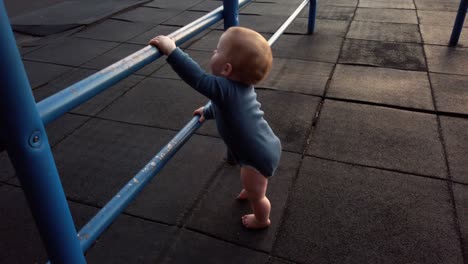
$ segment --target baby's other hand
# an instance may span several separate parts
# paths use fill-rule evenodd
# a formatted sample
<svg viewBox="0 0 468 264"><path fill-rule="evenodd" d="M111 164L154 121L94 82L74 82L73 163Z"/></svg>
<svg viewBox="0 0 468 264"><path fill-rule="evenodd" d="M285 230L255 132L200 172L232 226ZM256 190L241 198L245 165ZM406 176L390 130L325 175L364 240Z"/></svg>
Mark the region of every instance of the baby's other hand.
<svg viewBox="0 0 468 264"><path fill-rule="evenodd" d="M196 109L193 114L194 115L198 115L200 116L199 121L200 123L204 122L205 118L203 114L204 107L199 107L201 108Z"/></svg>
<svg viewBox="0 0 468 264"><path fill-rule="evenodd" d="M172 51L176 48L176 45L173 39L167 36L161 35L150 40L149 44L155 46L165 55L170 55Z"/></svg>

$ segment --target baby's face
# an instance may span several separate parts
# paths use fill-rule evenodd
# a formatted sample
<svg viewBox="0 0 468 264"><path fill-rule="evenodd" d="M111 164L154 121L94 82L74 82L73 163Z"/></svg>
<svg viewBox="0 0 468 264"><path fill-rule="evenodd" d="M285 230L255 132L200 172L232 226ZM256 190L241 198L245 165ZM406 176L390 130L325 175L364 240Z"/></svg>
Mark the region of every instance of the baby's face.
<svg viewBox="0 0 468 264"><path fill-rule="evenodd" d="M210 67L212 74L213 74L217 76L225 76L222 74L226 63L228 63L228 58L226 48L226 43L225 45L226 39L225 34L223 34L220 38L216 48L213 52L213 54L210 60Z"/></svg>

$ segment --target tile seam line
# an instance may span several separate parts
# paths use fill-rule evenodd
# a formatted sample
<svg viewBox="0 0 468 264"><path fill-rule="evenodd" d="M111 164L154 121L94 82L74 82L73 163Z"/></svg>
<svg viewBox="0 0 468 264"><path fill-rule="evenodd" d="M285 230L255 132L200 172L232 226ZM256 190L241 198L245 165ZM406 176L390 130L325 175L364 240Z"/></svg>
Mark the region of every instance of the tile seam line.
<svg viewBox="0 0 468 264"><path fill-rule="evenodd" d="M448 181L446 182L452 208L453 227L459 242L460 253L463 263L467 262L465 255L465 249L466 243L464 240L461 229L460 220L458 214L454 191L453 186L452 177L448 156L446 144L444 137L443 132L440 116L438 114L436 115L438 135L442 149L442 153L444 157L445 164L447 172ZM429 66L426 51L424 39L422 37L420 19L417 14L419 32L421 36L422 42L423 54L426 65L427 71L427 76L429 81L432 98L433 105L436 112L438 108L436 102L434 90L430 73L429 72ZM416 7L416 0L413 0L413 3Z"/></svg>
<svg viewBox="0 0 468 264"><path fill-rule="evenodd" d="M316 126L326 95L329 86L337 65L340 57L343 51L344 44L352 23L359 5L359 0L354 8L353 14L350 20L352 22L348 23L346 32L344 35L343 40L341 44L340 51L336 59L328 79L322 96L320 96L321 100L318 104L315 112L312 118L312 122L307 132L308 137L305 140L302 154L295 174L288 188L287 197L285 202L284 209L280 217L278 227L273 237L273 243L271 249L271 255L273 255L278 242L277 238L279 233L282 231L285 221L286 211L291 202L291 192L296 185L301 169L305 157L309 146L314 134L315 129L313 128Z"/></svg>

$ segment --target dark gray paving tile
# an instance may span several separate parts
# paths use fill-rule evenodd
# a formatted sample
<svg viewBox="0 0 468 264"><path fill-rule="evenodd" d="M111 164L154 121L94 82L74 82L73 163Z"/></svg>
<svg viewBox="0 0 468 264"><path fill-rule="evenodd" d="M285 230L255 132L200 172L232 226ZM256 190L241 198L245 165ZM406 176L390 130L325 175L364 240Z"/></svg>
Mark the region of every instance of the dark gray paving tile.
<svg viewBox="0 0 468 264"><path fill-rule="evenodd" d="M2 151L4 152L0 152L0 181L4 181L5 182L13 177L14 177L15 173L13 166L10 161L10 160L6 151Z"/></svg>
<svg viewBox="0 0 468 264"><path fill-rule="evenodd" d="M215 0L206 0L189 8L188 10L193 11L201 11L210 12L221 6L223 6L223 2Z"/></svg>
<svg viewBox="0 0 468 264"><path fill-rule="evenodd" d="M173 26L169 26L159 25L125 42L135 44L148 45L149 41L153 38L159 35L168 35L173 32L179 29L180 27Z"/></svg>
<svg viewBox="0 0 468 264"><path fill-rule="evenodd" d="M324 93L325 87L329 78L334 65L333 64L299 60L279 58L275 58L273 62L273 66L272 70L266 79L258 84L257 87L265 87L277 90L288 91L321 96Z"/></svg>
<svg viewBox="0 0 468 264"><path fill-rule="evenodd" d="M377 22L373 22L353 21L346 37L349 38L381 41L394 42L421 43L421 38L418 25L414 24L383 23Z"/></svg>
<svg viewBox="0 0 468 264"><path fill-rule="evenodd" d="M440 46L425 45L424 47L426 52L427 59L429 70L430 72L434 72L454 74L468 75L468 49L464 48L452 48Z"/></svg>
<svg viewBox="0 0 468 264"><path fill-rule="evenodd" d="M439 137L437 121L434 115L406 111L374 106L364 105L326 100L321 112L313 137L309 146L308 153L312 155L341 161L391 169L413 173L435 176L444 178L447 174L442 146Z"/></svg>
<svg viewBox="0 0 468 264"><path fill-rule="evenodd" d="M161 255L165 253L165 250L171 240L171 237L175 235L176 231L176 227L172 227L132 217L121 215L116 220L102 236L96 244L87 252L86 256L88 263L157 263Z"/></svg>
<svg viewBox="0 0 468 264"><path fill-rule="evenodd" d="M465 88L468 87L468 76L449 75L439 74L431 74L431 81L436 103L437 110L449 112L458 113L468 114L468 90Z"/></svg>
<svg viewBox="0 0 468 264"><path fill-rule="evenodd" d="M198 233L183 229L178 240L170 250L167 257L163 263L167 264L172 263L204 263L208 264L229 263L263 264L268 262L268 255L263 253L258 252L229 243Z"/></svg>
<svg viewBox="0 0 468 264"><path fill-rule="evenodd" d="M139 170L143 168L175 134L175 132L100 120L92 120L56 147L54 153L66 194L73 199L102 206L120 190ZM224 150L224 146L220 139L206 137L194 136L172 159L163 170L152 181L135 200L126 211L133 215L174 224L191 206L221 161Z"/></svg>
<svg viewBox="0 0 468 264"><path fill-rule="evenodd" d="M338 64L336 68L326 96L379 103L414 108L430 110L434 110L433 102L431 94L431 90L428 78L427 73L423 72L407 71L383 68L342 65Z"/></svg>
<svg viewBox="0 0 468 264"><path fill-rule="evenodd" d="M105 68L121 60L146 47L148 45L144 45L130 44L124 43L111 50L93 59L82 65L83 68L86 68L100 70ZM149 75L161 67L164 63L165 58L161 57L154 62L147 65L134 73L140 75Z"/></svg>
<svg viewBox="0 0 468 264"><path fill-rule="evenodd" d="M328 0L326 1L317 1L317 6L321 7L324 6L330 5L331 6L341 6L356 7L358 3L358 0Z"/></svg>
<svg viewBox="0 0 468 264"><path fill-rule="evenodd" d="M391 43L351 39L347 39L344 44L342 54L338 62L348 64L357 64L382 67L413 70L426 70L424 55L421 45L415 44Z"/></svg>
<svg viewBox="0 0 468 264"><path fill-rule="evenodd" d="M181 1L165 0L155 0L153 1L148 3L143 6L152 7L166 9L173 9L184 10L199 3L204 0L185 0Z"/></svg>
<svg viewBox="0 0 468 264"><path fill-rule="evenodd" d="M278 16L260 15L262 16L254 15L244 15L240 14L239 17L239 26L246 27L252 29L258 32L267 33L275 33L280 26L287 20L288 16ZM224 24L220 23L216 28L222 30L224 29Z"/></svg>
<svg viewBox="0 0 468 264"><path fill-rule="evenodd" d="M457 13L457 12L435 11L428 11L418 10L417 12L419 19L419 23L423 25L438 26L446 26L453 27ZM465 19L464 27L468 27L467 22L468 18Z"/></svg>
<svg viewBox="0 0 468 264"><path fill-rule="evenodd" d="M108 19L103 22L89 27L84 30L77 33L74 36L82 38L86 38L98 40L102 40L118 42L124 42L148 30L154 26L154 24L143 23L137 22L124 21L112 19Z"/></svg>
<svg viewBox="0 0 468 264"><path fill-rule="evenodd" d="M210 51L211 52L216 49L219 39L223 33L223 31L219 30L213 30L208 33L194 42L192 42L192 44L187 46L189 49L196 50Z"/></svg>
<svg viewBox="0 0 468 264"><path fill-rule="evenodd" d="M237 201L236 197L241 189L239 170L238 166L226 166L219 173L215 181L195 210L188 224L189 228L201 231L223 239L229 241L249 247L268 252L272 249L274 239L285 206L292 180L296 172L299 167L300 155L283 152L280 165L276 173L269 180L267 195L272 205L272 209L270 217L272 224L269 228L257 232L253 232L243 227L241 220L241 216L252 212L247 201Z"/></svg>
<svg viewBox="0 0 468 264"><path fill-rule="evenodd" d="M299 4L293 3L281 3L281 4L269 2L264 2L260 3L254 2L253 3L240 10L239 14L250 14L266 16L283 16L287 17L291 15L297 8Z"/></svg>
<svg viewBox="0 0 468 264"><path fill-rule="evenodd" d="M209 62L211 57L213 54L213 52L206 51L192 50L185 50L185 52L189 54L191 58L195 60L206 72L210 72ZM155 72L150 76L157 77L175 79L181 79L168 63L165 64L165 65Z"/></svg>
<svg viewBox="0 0 468 264"><path fill-rule="evenodd" d="M184 26L192 22L205 15L208 12L190 11L185 11L169 19L162 23L162 25L173 26Z"/></svg>
<svg viewBox="0 0 468 264"><path fill-rule="evenodd" d="M420 25L421 33L423 40L425 44L429 44L442 45L447 46L449 42L451 35L452 31L452 27L446 26L437 26L424 24ZM468 35L461 33L457 46L458 47L468 47Z"/></svg>
<svg viewBox="0 0 468 264"><path fill-rule="evenodd" d="M276 257L272 257L268 263L269 264L295 264L295 262L293 262L282 259Z"/></svg>
<svg viewBox="0 0 468 264"><path fill-rule="evenodd" d="M448 161L452 178L457 181L468 183L468 155L467 157L468 149L468 135L466 131L468 131L468 120L466 119L457 118L441 116L440 118L441 122L443 137L444 137Z"/></svg>
<svg viewBox="0 0 468 264"><path fill-rule="evenodd" d="M461 234L463 241L466 241L468 238L468 205L468 187L465 185L453 184L453 188L458 218ZM465 260L468 256L468 246L465 242L463 245L463 252Z"/></svg>
<svg viewBox="0 0 468 264"><path fill-rule="evenodd" d="M338 37L322 35L282 35L272 48L274 57L278 57L294 59L318 61L325 62L336 63L339 54L343 39Z"/></svg>
<svg viewBox="0 0 468 264"><path fill-rule="evenodd" d="M59 65L44 63L24 60L23 63L32 89L42 86L66 72L71 70L72 67L63 66Z"/></svg>
<svg viewBox="0 0 468 264"><path fill-rule="evenodd" d="M312 120L318 105L320 101L319 97L303 95L292 93L276 91L257 90L259 102L262 104L262 109L265 113L265 118L276 134L280 139L282 144L283 150L299 153L303 153L304 144L308 136L309 130L312 124Z"/></svg>
<svg viewBox="0 0 468 264"><path fill-rule="evenodd" d="M137 22L141 22L155 26L172 17L176 16L181 11L173 10L167 10L145 7L138 7L138 8L118 14L112 17L113 18L126 21Z"/></svg>
<svg viewBox="0 0 468 264"><path fill-rule="evenodd" d="M457 11L459 6L460 1L454 0L415 0L415 3L418 10L433 10L452 11Z"/></svg>
<svg viewBox="0 0 468 264"><path fill-rule="evenodd" d="M181 129L190 119L194 110L209 100L197 92L182 81L165 79L148 78L141 82L130 91L116 101L98 116L118 121L173 129Z"/></svg>
<svg viewBox="0 0 468 264"><path fill-rule="evenodd" d="M462 255L454 223L448 188L444 181L435 180L392 172L349 165L306 157L299 175L291 193L289 205L286 210L283 224L280 229L274 251L275 255L303 263L463 263Z"/></svg>
<svg viewBox="0 0 468 264"><path fill-rule="evenodd" d="M316 19L315 30L314 35L328 35L342 37L344 38L348 28L350 21L340 20ZM292 24L286 29L285 33L306 34L308 29L308 19L304 18L296 18Z"/></svg>
<svg viewBox="0 0 468 264"><path fill-rule="evenodd" d="M418 24L417 14L415 10L386 9L367 8L358 8L355 15L354 20L355 21L381 22L396 23L414 24Z"/></svg>
<svg viewBox="0 0 468 264"><path fill-rule="evenodd" d="M0 260L4 263L45 263L47 259L46 251L41 239L24 194L21 188L13 187L5 185L0 186L0 212L2 216L2 227L0 230L0 244L2 248L0 252ZM76 227L79 228L85 224L96 212L95 208L90 207L71 202L69 204Z"/></svg>
<svg viewBox="0 0 468 264"><path fill-rule="evenodd" d="M407 9L415 9L414 2L414 0L394 0L390 1L386 0L360 0L359 3L359 7L380 8L386 8Z"/></svg>
<svg viewBox="0 0 468 264"><path fill-rule="evenodd" d="M65 39L43 47L25 55L24 58L26 59L47 62L73 66L78 66L111 49L118 45L117 43L94 40L69 37Z"/></svg>

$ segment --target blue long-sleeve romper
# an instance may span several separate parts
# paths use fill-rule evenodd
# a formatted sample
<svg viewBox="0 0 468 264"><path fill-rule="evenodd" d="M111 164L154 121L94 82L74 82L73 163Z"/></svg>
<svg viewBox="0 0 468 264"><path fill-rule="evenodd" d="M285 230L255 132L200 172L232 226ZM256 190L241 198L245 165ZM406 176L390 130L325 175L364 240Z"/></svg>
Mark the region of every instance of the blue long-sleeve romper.
<svg viewBox="0 0 468 264"><path fill-rule="evenodd" d="M256 169L266 177L272 176L278 166L281 154L281 144L279 139L274 133L266 121L263 117L264 113L261 109L253 86L244 84L221 77L206 73L202 68L185 53L181 49L177 48L168 56L167 61L181 78L188 84L196 90L207 97L211 100L211 105L204 108L204 115L206 119L211 119L215 118L218 130L225 143L241 166L250 166Z"/></svg>

